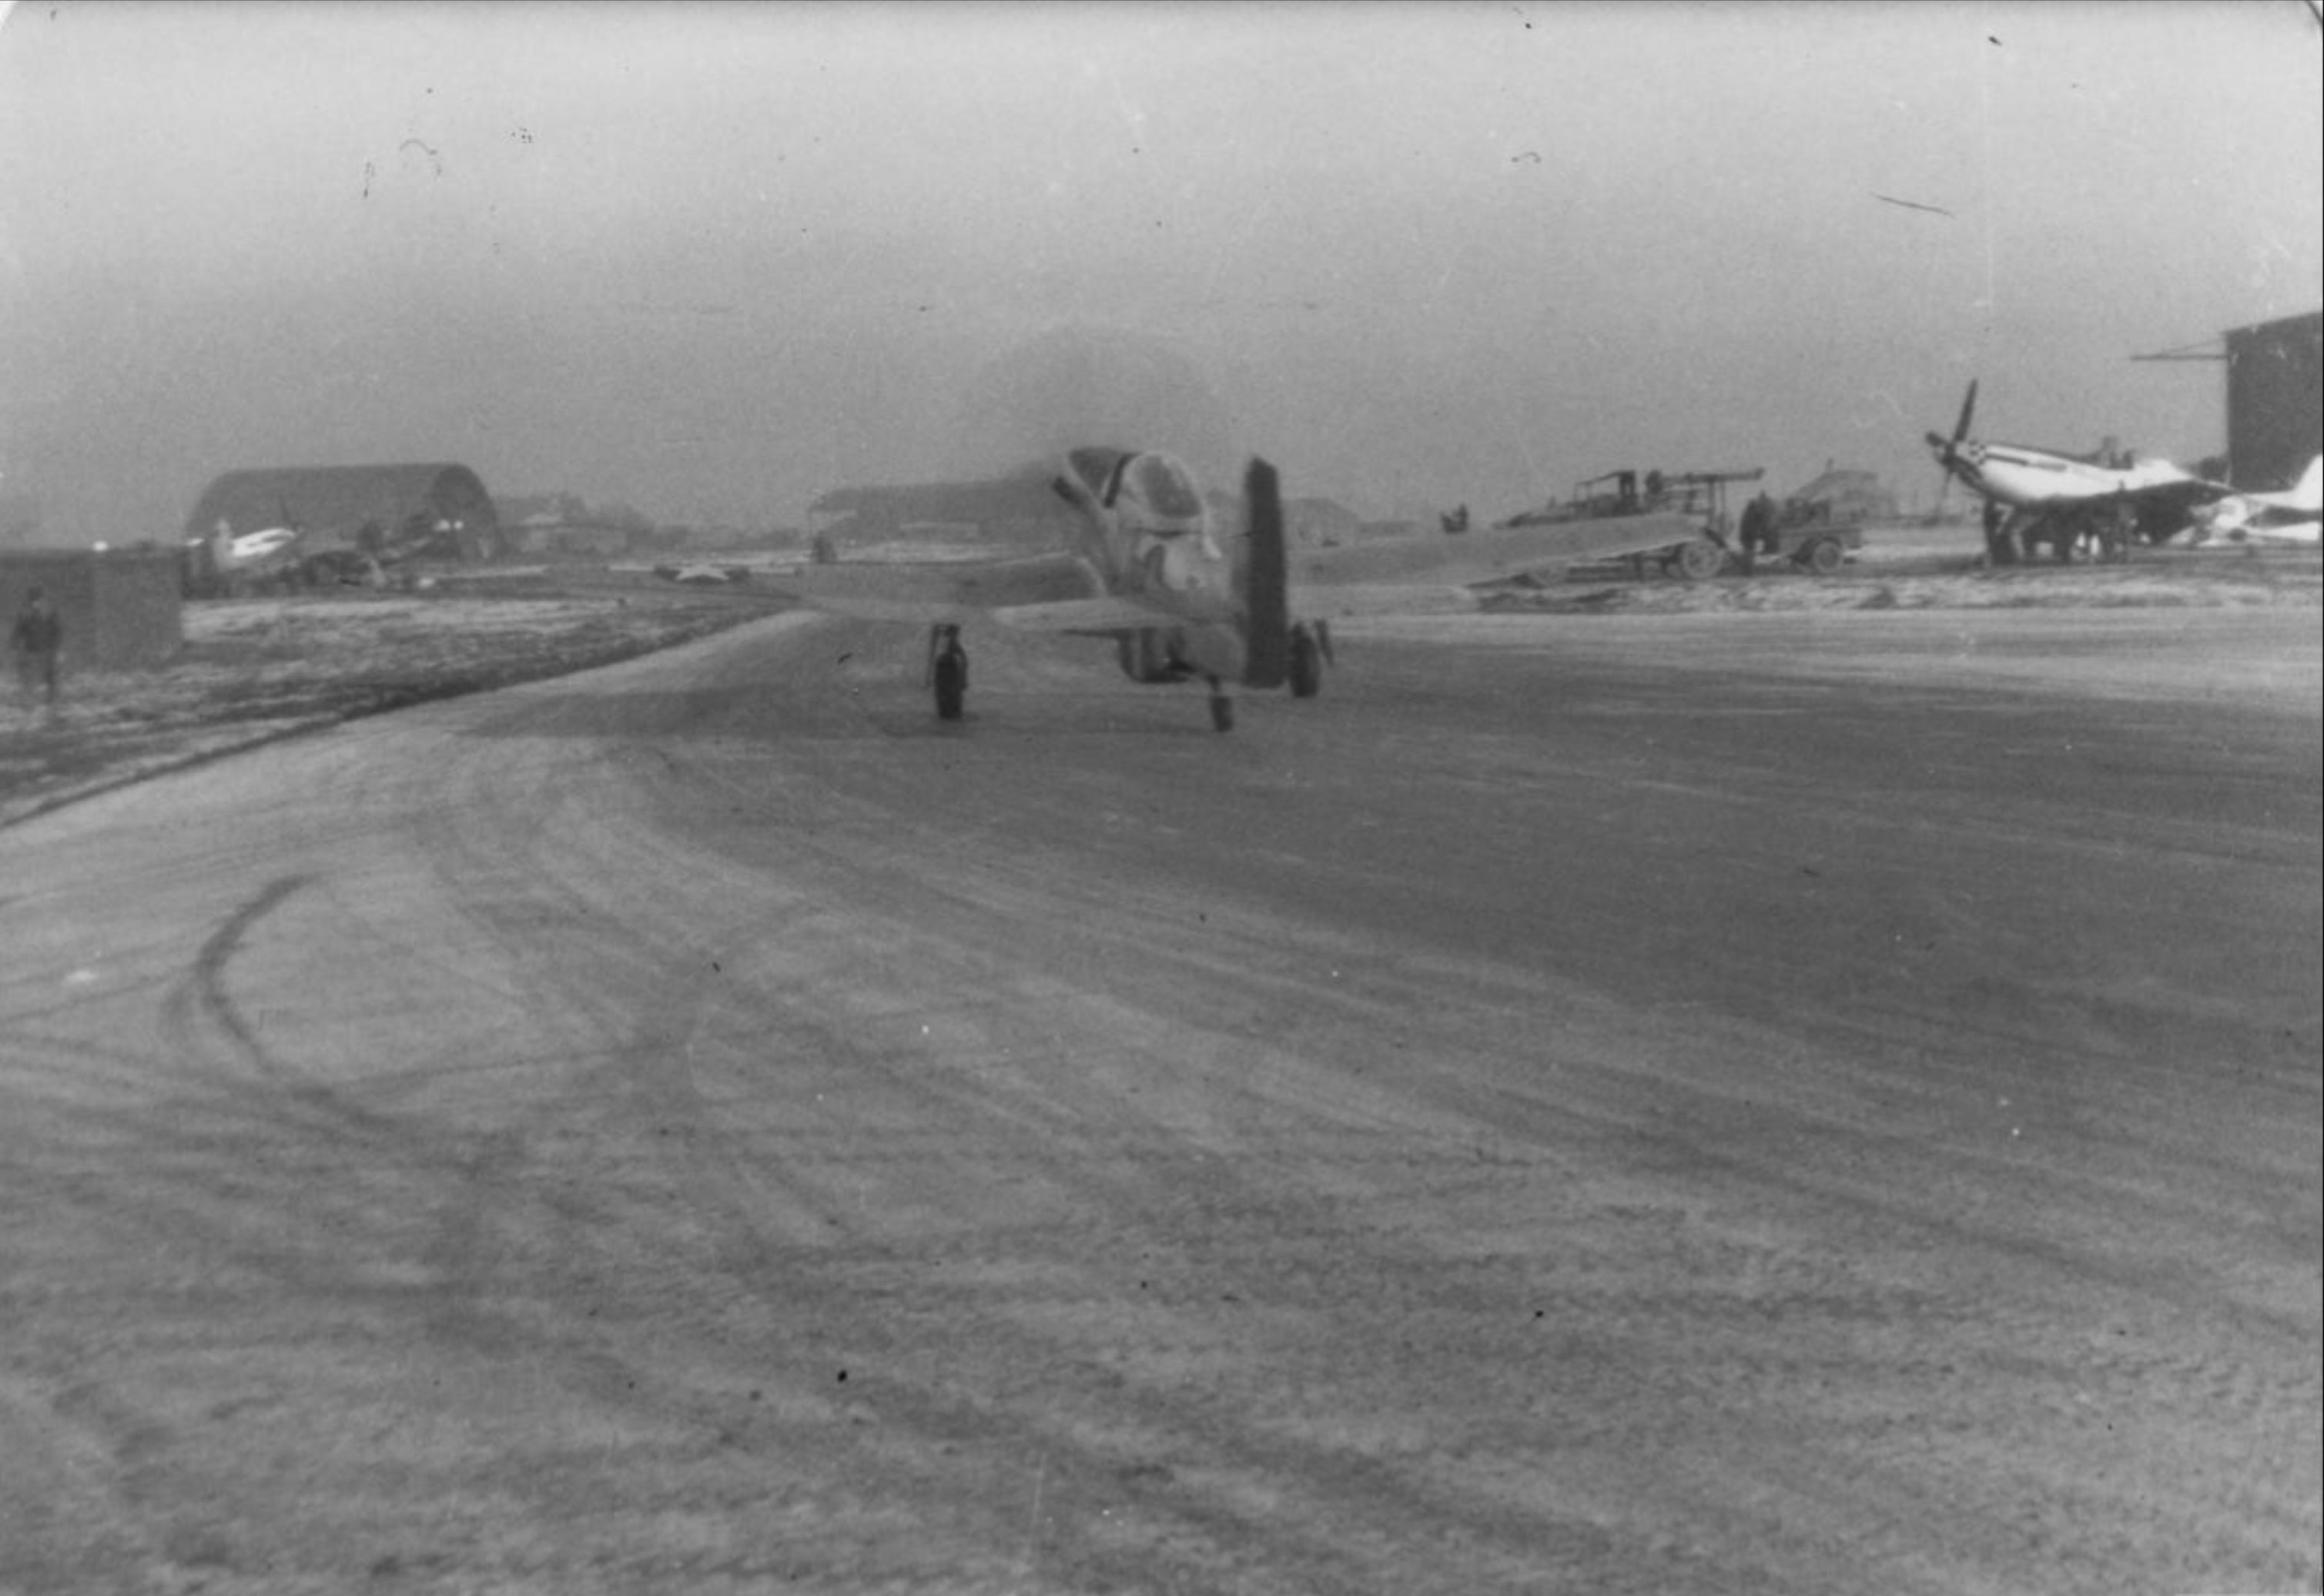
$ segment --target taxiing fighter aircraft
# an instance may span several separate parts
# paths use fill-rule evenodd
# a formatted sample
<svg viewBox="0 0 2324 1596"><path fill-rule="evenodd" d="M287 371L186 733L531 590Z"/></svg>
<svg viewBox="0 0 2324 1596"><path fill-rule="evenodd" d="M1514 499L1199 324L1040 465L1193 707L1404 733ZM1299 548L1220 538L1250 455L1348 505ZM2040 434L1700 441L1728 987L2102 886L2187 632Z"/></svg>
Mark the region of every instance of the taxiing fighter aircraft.
<svg viewBox="0 0 2324 1596"><path fill-rule="evenodd" d="M1265 460L1252 460L1245 480L1243 535L1222 542L1191 470L1168 453L1084 447L1069 454L1050 486L1074 512L1073 546L1050 554L983 563L813 565L771 577L766 585L818 608L861 617L929 625L930 667L938 715L951 720L962 714L968 669L959 627L979 616L1017 629L1089 636L1111 641L1123 671L1140 684L1204 680L1215 729L1233 727L1236 686L1314 697L1331 653L1329 623L1333 617L1411 608L1418 596L1572 562L1662 549L1704 534L1698 525L1676 515L1646 515L1434 538L1408 538L1341 548L1287 549L1277 474Z"/></svg>
<svg viewBox="0 0 2324 1596"><path fill-rule="evenodd" d="M2279 492L2233 491L2196 514L2200 547L2267 543L2315 546L2319 541L2319 521L2324 521L2324 457L2314 457L2293 488Z"/></svg>
<svg viewBox="0 0 2324 1596"><path fill-rule="evenodd" d="M2093 456L2077 456L2007 443L1984 442L1968 438L1978 389L1971 381L1951 438L1932 431L1923 435L1941 469L2005 511L2005 518L1988 534L1988 555L1997 563L2010 563L2021 547L2028 559L2046 541L2062 561L2084 538L2095 542L2102 558L2124 558L2135 534L2154 540L2186 527L2196 506L2211 503L2232 491L2172 465L2105 448Z"/></svg>

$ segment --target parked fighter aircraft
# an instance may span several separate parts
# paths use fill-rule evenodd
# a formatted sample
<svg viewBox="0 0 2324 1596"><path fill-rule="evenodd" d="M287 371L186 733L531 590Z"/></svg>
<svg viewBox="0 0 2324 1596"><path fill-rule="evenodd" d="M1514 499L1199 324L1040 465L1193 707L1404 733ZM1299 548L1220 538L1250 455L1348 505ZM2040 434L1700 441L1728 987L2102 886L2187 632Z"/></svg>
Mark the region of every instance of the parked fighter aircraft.
<svg viewBox="0 0 2324 1596"><path fill-rule="evenodd" d="M2193 509L2231 491L2162 460L2144 460L2108 449L2093 456L2076 456L2006 443L1987 443L1968 438L1978 385L1971 381L1951 438L1932 431L1924 436L1941 469L2007 512L1998 528L1988 532L1988 553L1996 563L2010 563L2022 547L2027 559L2045 541L2062 560L2085 536L2094 540L2103 558L2124 558L2135 533L2156 540L2187 526Z"/></svg>
<svg viewBox="0 0 2324 1596"><path fill-rule="evenodd" d="M1228 731L1236 718L1231 687L1288 687L1296 697L1314 697L1331 653L1329 623L1333 617L1410 607L1417 596L1567 563L1660 549L1703 533L1680 516L1650 515L1325 549L1287 549L1277 470L1255 458L1245 475L1245 533L1222 547L1192 472L1169 454L1089 447L1072 451L1050 485L1075 512L1073 548L1013 560L918 566L815 564L770 577L767 585L823 610L930 625L930 674L941 717L958 718L967 682L959 625L980 615L1012 628L1089 636L1113 641L1122 670L1141 684L1204 679L1215 729Z"/></svg>
<svg viewBox="0 0 2324 1596"><path fill-rule="evenodd" d="M2319 520L2324 520L2324 456L2312 459L2294 487L2280 492L2232 492L2196 514L2200 547L2270 543L2315 546L2319 541Z"/></svg>
<svg viewBox="0 0 2324 1596"><path fill-rule="evenodd" d="M296 567L302 557L303 530L283 523L255 531L235 534L228 521L221 517L208 538L189 540L189 549L203 549L212 578L239 588L285 574Z"/></svg>
<svg viewBox="0 0 2324 1596"><path fill-rule="evenodd" d="M285 562L276 558L298 543L304 534L300 530L287 526L278 526L244 534L234 535L226 523L221 520L212 540L213 555L221 571L246 572L268 569Z"/></svg>

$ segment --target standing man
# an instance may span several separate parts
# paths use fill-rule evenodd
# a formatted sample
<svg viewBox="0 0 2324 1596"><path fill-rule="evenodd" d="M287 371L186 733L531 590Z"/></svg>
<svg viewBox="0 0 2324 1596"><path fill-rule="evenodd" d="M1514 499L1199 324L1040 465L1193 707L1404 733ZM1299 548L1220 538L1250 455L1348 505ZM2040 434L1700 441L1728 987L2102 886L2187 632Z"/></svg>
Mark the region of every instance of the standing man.
<svg viewBox="0 0 2324 1596"><path fill-rule="evenodd" d="M1775 532L1775 504L1764 490L1747 503L1741 517L1739 537L1748 572L1756 555L1763 550L1772 554L1779 544Z"/></svg>
<svg viewBox="0 0 2324 1596"><path fill-rule="evenodd" d="M19 680L27 699L38 689L44 691L46 702L52 706L58 697L58 665L62 634L61 621L47 600L44 588L36 585L29 589L12 632L12 649L16 656Z"/></svg>
<svg viewBox="0 0 2324 1596"><path fill-rule="evenodd" d="M1986 548L1986 562L1988 567L2016 563L2016 549L2004 530L2007 514L1997 500L1987 498L1982 509L1982 524Z"/></svg>

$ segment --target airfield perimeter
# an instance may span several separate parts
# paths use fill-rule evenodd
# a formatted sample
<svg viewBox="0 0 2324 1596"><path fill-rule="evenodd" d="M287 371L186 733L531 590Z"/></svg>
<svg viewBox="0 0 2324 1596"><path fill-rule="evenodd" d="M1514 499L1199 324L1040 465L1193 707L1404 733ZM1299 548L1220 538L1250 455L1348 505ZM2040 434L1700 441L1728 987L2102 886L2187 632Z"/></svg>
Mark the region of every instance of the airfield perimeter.
<svg viewBox="0 0 2324 1596"><path fill-rule="evenodd" d="M1455 619L1351 624L1322 699L1253 698L1231 737L1208 731L1198 694L1132 687L1091 643L978 636L969 721L928 715L911 632L779 616L604 670L368 719L76 803L0 831L0 1588L12 1591L1931 1591L2316 1590L2319 1575L2319 645L2314 609L2150 608Z"/></svg>

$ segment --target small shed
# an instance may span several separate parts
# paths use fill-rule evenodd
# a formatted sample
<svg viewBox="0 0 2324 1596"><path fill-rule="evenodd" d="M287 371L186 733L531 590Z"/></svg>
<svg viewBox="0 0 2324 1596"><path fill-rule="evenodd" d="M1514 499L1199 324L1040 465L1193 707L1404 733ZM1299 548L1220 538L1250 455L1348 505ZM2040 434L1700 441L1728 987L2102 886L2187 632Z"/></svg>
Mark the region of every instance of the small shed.
<svg viewBox="0 0 2324 1596"><path fill-rule="evenodd" d="M62 656L68 669L124 669L162 665L178 654L183 641L180 556L176 549L148 548L121 549L36 549L0 551L0 614L11 626L32 587L42 587L62 623Z"/></svg>
<svg viewBox="0 0 2324 1596"><path fill-rule="evenodd" d="M498 512L480 477L465 465L433 463L263 468L229 471L206 487L185 521L187 541L210 540L223 525L230 537L285 526L308 534L307 547L360 548L367 527L375 540L407 545L438 539L447 545L443 552L471 559L491 558L502 551Z"/></svg>

